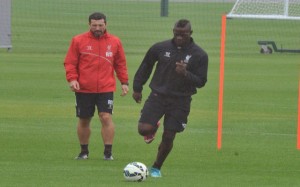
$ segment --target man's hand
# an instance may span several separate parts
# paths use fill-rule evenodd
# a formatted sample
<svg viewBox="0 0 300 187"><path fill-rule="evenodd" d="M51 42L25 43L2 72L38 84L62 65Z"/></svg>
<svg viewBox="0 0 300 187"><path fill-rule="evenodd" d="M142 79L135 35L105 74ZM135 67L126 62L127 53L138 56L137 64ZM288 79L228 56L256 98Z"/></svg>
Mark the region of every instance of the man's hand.
<svg viewBox="0 0 300 187"><path fill-rule="evenodd" d="M176 69L175 69L177 73L182 75L186 76L187 72L186 68L187 64L186 64L181 60L180 62L176 62Z"/></svg>
<svg viewBox="0 0 300 187"><path fill-rule="evenodd" d="M127 84L122 84L121 89L122 87L122 92L121 96L123 96L127 95L128 91L129 93L129 88Z"/></svg>
<svg viewBox="0 0 300 187"><path fill-rule="evenodd" d="M142 97L142 93L134 92L132 96L133 98L136 102L137 103L141 103Z"/></svg>
<svg viewBox="0 0 300 187"><path fill-rule="evenodd" d="M69 82L69 86L72 91L74 92L80 90L80 86L78 81L76 80L72 80L74 81Z"/></svg>

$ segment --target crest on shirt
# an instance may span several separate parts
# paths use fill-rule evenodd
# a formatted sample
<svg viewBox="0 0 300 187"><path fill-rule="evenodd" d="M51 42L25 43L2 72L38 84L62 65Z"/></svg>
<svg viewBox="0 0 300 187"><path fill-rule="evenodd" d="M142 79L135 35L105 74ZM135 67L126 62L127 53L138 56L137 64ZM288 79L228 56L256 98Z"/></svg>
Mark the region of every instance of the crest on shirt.
<svg viewBox="0 0 300 187"><path fill-rule="evenodd" d="M113 54L111 50L111 45L109 45L107 46L106 57L112 57L113 55Z"/></svg>
<svg viewBox="0 0 300 187"><path fill-rule="evenodd" d="M189 63L189 59L193 56L191 55L187 55L184 60L184 63Z"/></svg>
<svg viewBox="0 0 300 187"><path fill-rule="evenodd" d="M88 45L90 46L86 46L86 50L91 51L92 50L92 46Z"/></svg>

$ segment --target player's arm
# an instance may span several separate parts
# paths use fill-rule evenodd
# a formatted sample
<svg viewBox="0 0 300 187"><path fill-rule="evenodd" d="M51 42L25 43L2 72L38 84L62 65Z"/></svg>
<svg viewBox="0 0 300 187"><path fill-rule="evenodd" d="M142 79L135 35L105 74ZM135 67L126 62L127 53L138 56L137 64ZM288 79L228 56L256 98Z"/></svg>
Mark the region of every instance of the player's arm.
<svg viewBox="0 0 300 187"><path fill-rule="evenodd" d="M70 88L73 89L71 88L78 90L80 89L78 81L78 70L77 65L78 67L78 62L79 54L77 45L74 38L73 38L67 53L64 61L64 65L66 74L66 78L69 83Z"/></svg>
<svg viewBox="0 0 300 187"><path fill-rule="evenodd" d="M117 41L118 49L116 55L116 59L114 64L114 68L117 76L119 80L121 83L121 89L122 91L121 96L126 96L129 91L129 80L128 75L127 64L124 50L122 44L120 40Z"/></svg>
<svg viewBox="0 0 300 187"><path fill-rule="evenodd" d="M157 61L158 59L158 55L155 49L155 46L152 46L148 51L145 56L134 77L133 84L133 91L134 91L132 96L134 100L138 103L140 103L142 99L142 95L143 85L146 83L150 76L152 72L154 65Z"/></svg>

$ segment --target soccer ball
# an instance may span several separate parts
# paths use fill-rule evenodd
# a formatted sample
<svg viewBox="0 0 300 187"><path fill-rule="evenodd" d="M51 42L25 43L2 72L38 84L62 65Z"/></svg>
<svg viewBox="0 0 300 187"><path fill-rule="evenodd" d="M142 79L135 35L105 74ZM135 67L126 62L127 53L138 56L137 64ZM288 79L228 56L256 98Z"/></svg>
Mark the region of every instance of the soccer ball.
<svg viewBox="0 0 300 187"><path fill-rule="evenodd" d="M140 162L130 162L132 163L127 164L123 170L123 174L125 179L128 181L135 181L140 182L145 181L149 174L147 167L144 164Z"/></svg>

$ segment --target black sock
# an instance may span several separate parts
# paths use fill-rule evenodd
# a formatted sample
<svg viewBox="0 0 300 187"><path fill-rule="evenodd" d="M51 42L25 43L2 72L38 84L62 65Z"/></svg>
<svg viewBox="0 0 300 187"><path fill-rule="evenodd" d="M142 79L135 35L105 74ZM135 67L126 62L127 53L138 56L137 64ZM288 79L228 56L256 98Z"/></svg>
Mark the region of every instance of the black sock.
<svg viewBox="0 0 300 187"><path fill-rule="evenodd" d="M112 154L112 145L108 144L105 144L104 153L105 157L110 157Z"/></svg>
<svg viewBox="0 0 300 187"><path fill-rule="evenodd" d="M82 144L80 145L81 147L81 153L88 154L89 154L88 145L89 144Z"/></svg>

